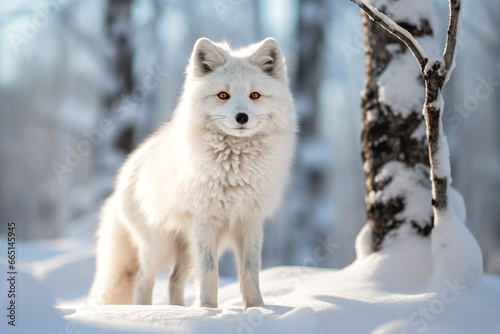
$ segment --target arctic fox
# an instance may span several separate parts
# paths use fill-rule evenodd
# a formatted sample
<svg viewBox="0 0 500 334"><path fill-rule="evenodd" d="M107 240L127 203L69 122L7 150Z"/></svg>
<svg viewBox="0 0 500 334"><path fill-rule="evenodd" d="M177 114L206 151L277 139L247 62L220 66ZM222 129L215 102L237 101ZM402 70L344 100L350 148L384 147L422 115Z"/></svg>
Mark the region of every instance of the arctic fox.
<svg viewBox="0 0 500 334"><path fill-rule="evenodd" d="M290 171L294 151L296 132L296 117L287 77L285 60L276 41L272 37L242 49L232 50L229 45L202 38L195 43L186 72L186 79L182 95L170 122L164 125L138 147L128 158L118 173L114 192L104 203L97 233L96 256L96 273L90 296L95 302L103 304L151 304L155 272L169 263L174 263L169 282L169 304L184 305L183 289L190 272L194 273L198 288L198 305L204 307L217 307L218 277L218 258L226 246L231 246L235 254L238 276L245 309L263 304L259 286L260 257L264 219L273 214L280 204Z"/></svg>

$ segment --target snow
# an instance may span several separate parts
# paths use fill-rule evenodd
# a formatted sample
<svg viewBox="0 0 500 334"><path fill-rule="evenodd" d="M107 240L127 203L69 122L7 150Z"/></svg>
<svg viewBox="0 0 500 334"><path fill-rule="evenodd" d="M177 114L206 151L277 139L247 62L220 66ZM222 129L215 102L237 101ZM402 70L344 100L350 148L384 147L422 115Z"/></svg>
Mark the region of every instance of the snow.
<svg viewBox="0 0 500 334"><path fill-rule="evenodd" d="M423 228L428 224L428 220L432 215L432 209L430 205L422 205L422 203L431 203L431 187L426 166L422 164L417 164L412 167L408 167L405 163L398 161L390 161L383 166L375 178L376 183L388 183L384 189L376 192L372 190L368 195L367 200L371 203L384 203L395 198L405 198L405 205L403 210L393 218L402 220L406 219L411 222L415 223ZM399 229L398 233L400 234L404 232Z"/></svg>
<svg viewBox="0 0 500 334"><path fill-rule="evenodd" d="M436 101L430 103L430 106L436 108L434 109L440 110L438 149L433 158L433 164L431 170L431 177L447 178L448 184L452 183L451 171L450 158L449 148L445 133L444 132L442 119L444 110L444 102L442 94L438 94ZM424 105L423 110L423 114L427 119L427 105Z"/></svg>
<svg viewBox="0 0 500 334"><path fill-rule="evenodd" d="M359 246L366 245L370 230L366 226L358 238L364 240L357 243L358 259L348 267L338 270L303 267L274 267L261 272L261 287L266 306L243 311L238 284L231 280L221 279L219 294L219 308L215 309L166 305L167 272L160 274L155 288L152 306L119 305L99 306L86 303L85 297L92 280L94 264L92 246L69 240L53 244L23 243L19 245L20 262L18 278L17 321L15 330L3 320L0 326L0 333L118 333L128 332L141 333L151 332L174 333L437 333L499 333L498 311L500 304L500 278L491 275L477 276L478 281L463 281L461 275L468 263L476 263L477 250L472 248L464 225L447 226L443 224L437 227L434 240L413 236L387 246L381 252L359 254ZM458 193L450 192L454 218L462 221L465 215ZM192 284L186 290L187 303L194 302L194 290ZM443 240L451 245L443 253L438 250ZM4 257L0 263L2 273L7 271ZM5 280L2 281L1 291L6 291ZM8 301L2 292L2 305Z"/></svg>
<svg viewBox="0 0 500 334"><path fill-rule="evenodd" d="M358 6L362 4L366 6L389 27L390 30L405 36L411 42L414 47L410 52L402 52L400 44L387 45L387 49L393 58L384 71L379 77L378 85L379 89L378 93L380 102L391 107L393 113L406 118L413 112L420 109L423 103L425 95L421 77L422 75L420 67L415 59L416 55L411 52L417 52L423 59L428 58L424 49L433 56L436 52L436 43L432 36L426 36L418 38L414 38L409 32L396 24L395 22L407 22L419 26L424 18L433 17L432 13L429 13L429 8L434 7L427 1L419 1L418 3L405 1L395 2L384 0L373 0L365 2L358 0L353 0ZM378 11L377 8L385 10L391 17L390 18ZM369 113L368 120L372 118ZM422 135L421 131L416 135Z"/></svg>
<svg viewBox="0 0 500 334"><path fill-rule="evenodd" d="M396 22L406 22L420 28L423 19L427 19L433 16L433 12L430 12L430 8L434 8L431 0L422 0L418 1L410 0L391 1L385 0L367 0L366 2L372 6L379 9L384 9L389 16Z"/></svg>
<svg viewBox="0 0 500 334"><path fill-rule="evenodd" d="M412 139L421 140L426 137L426 126L425 122L421 122L417 128L414 131L411 136Z"/></svg>
<svg viewBox="0 0 500 334"><path fill-rule="evenodd" d="M421 73L419 66L410 52L394 54L394 58L384 71L379 78L379 101L387 105L391 106L392 110L395 115L400 115L403 117L407 117L416 110L420 110L425 97L421 82L420 83Z"/></svg>
<svg viewBox="0 0 500 334"><path fill-rule="evenodd" d="M366 223L358 234L355 241L355 249L358 261L359 260L365 258L365 257L374 252L373 251L371 245L371 229L369 223Z"/></svg>
<svg viewBox="0 0 500 334"><path fill-rule="evenodd" d="M374 108L367 110L366 114L367 120L368 122L372 122L376 120L378 117L378 109Z"/></svg>
<svg viewBox="0 0 500 334"><path fill-rule="evenodd" d="M448 186L448 205L445 211L435 211L435 226L431 235L432 249L436 271L434 278L438 283L447 280L459 279L465 284L469 286L475 285L481 278L483 271L483 263L481 251L477 242L467 228L465 224L466 215L464 202L462 196L453 187Z"/></svg>
<svg viewBox="0 0 500 334"><path fill-rule="evenodd" d="M404 36L411 44L415 48L410 51L418 53L422 58L427 58L426 54L421 46L417 40L405 29L401 27L394 21L399 18L394 18L392 19L382 13L377 9L377 4L381 9L382 4L387 5L387 1L385 0L372 1L372 4L365 3L363 0L350 0L360 6L364 5L365 6L386 25L391 33L397 32L399 34ZM413 12L414 2L410 6L406 5L401 7L406 7L412 12L412 16L416 14ZM416 6L419 8L424 8L424 11L428 11L424 7L429 5L423 1L421 1L420 6ZM395 12L401 11L399 9ZM373 20L371 16L369 17ZM420 19L421 17L417 18Z"/></svg>

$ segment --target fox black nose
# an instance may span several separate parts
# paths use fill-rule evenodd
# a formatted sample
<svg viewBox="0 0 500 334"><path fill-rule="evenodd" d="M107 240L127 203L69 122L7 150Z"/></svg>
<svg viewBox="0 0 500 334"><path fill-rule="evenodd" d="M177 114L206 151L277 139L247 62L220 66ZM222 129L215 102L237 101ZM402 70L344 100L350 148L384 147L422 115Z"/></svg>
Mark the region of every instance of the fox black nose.
<svg viewBox="0 0 500 334"><path fill-rule="evenodd" d="M241 124L242 125L247 123L249 119L248 115L245 113L237 113L235 117L237 123Z"/></svg>

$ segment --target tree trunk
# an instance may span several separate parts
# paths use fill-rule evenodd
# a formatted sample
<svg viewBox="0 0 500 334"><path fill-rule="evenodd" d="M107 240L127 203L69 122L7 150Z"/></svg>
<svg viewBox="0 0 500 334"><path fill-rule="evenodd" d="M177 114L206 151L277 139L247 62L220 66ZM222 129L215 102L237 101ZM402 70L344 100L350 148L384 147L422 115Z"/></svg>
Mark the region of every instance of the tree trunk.
<svg viewBox="0 0 500 334"><path fill-rule="evenodd" d="M367 194L365 200L367 219L372 229L372 247L374 251L380 250L388 235L392 238L397 236L404 225L411 226L411 230L418 234L425 236L429 235L433 226L433 218L431 202L419 201L418 207L409 208L410 202L415 204L414 197L427 198L430 192L428 147L425 136L425 122L422 113L425 87L421 72L410 51L401 41L386 31L362 12L362 17L365 40L365 64L366 78L362 103L362 154L364 165L366 190ZM385 5L378 8L402 26L417 38L432 36L433 31L429 18L421 17L418 24L407 22L398 18L400 12L407 9L401 7L409 4L398 1L386 1ZM409 85L413 89L406 89Z"/></svg>

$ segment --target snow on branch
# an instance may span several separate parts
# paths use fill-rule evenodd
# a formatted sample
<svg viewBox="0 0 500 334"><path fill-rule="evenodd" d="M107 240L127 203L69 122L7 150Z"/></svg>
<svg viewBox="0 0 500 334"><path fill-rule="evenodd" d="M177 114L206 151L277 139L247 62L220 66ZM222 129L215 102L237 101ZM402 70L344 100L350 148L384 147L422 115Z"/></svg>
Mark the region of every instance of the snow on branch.
<svg viewBox="0 0 500 334"><path fill-rule="evenodd" d="M460 14L463 0L450 0L450 19L448 28L447 33L447 40L443 57L445 64L445 71L448 72L453 65L456 48L458 41L458 36L459 30L458 25L459 27Z"/></svg>
<svg viewBox="0 0 500 334"><path fill-rule="evenodd" d="M418 63L422 72L424 72L428 59L427 55L416 39L405 29L374 7L366 3L362 0L349 0L354 3L370 17L375 22L402 41L410 50L412 52ZM461 2L461 0L456 0L453 2Z"/></svg>

